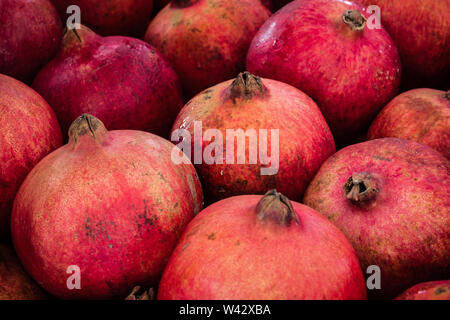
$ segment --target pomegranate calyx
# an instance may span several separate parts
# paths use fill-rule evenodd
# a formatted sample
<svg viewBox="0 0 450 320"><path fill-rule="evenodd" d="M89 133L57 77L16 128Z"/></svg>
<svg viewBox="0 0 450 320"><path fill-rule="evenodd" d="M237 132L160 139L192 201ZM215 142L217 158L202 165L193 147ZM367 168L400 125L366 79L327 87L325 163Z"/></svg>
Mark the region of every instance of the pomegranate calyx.
<svg viewBox="0 0 450 320"><path fill-rule="evenodd" d="M450 100L450 90L449 90L444 94L444 98L448 100Z"/></svg>
<svg viewBox="0 0 450 320"><path fill-rule="evenodd" d="M259 219L264 220L270 219L275 221L279 224L283 226L289 226L293 220L299 225L299 220L296 214L290 201L287 197L280 193L275 190L277 189L272 189L266 193L258 203L256 207L256 211Z"/></svg>
<svg viewBox="0 0 450 320"><path fill-rule="evenodd" d="M77 144L81 137L87 135L91 136L95 141L101 141L105 135L107 131L103 123L97 118L89 114L83 114L74 121L71 125L69 129L69 141L73 143L73 144Z"/></svg>
<svg viewBox="0 0 450 320"><path fill-rule="evenodd" d="M265 90L260 78L260 77L254 75L247 71L239 74L235 80L232 83L230 87L230 98L234 101L239 98L248 100L255 96L260 96L264 95Z"/></svg>
<svg viewBox="0 0 450 320"><path fill-rule="evenodd" d="M367 20L361 13L359 10L346 10L343 15L343 22L349 26L351 30L359 31L364 30Z"/></svg>
<svg viewBox="0 0 450 320"><path fill-rule="evenodd" d="M126 300L155 300L155 294L153 288L150 288L150 289L146 291L145 289L142 293L142 291L140 286L135 286L132 291L125 299Z"/></svg>
<svg viewBox="0 0 450 320"><path fill-rule="evenodd" d="M343 187L344 193L347 199L351 201L360 203L369 201L375 198L378 192L379 192L377 183L371 174L366 172L360 173L354 173L347 181Z"/></svg>

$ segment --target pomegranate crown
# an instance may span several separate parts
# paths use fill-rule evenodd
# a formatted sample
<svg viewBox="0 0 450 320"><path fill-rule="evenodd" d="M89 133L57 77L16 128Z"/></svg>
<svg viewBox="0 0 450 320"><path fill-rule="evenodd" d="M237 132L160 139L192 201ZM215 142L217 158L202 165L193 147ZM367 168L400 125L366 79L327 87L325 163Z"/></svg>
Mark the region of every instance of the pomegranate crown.
<svg viewBox="0 0 450 320"><path fill-rule="evenodd" d="M262 220L266 220L268 219L273 220L279 224L285 226L289 226L293 221L299 225L299 220L296 214L290 201L287 197L280 193L275 190L277 189L272 189L266 193L258 203L256 207L256 211L259 219Z"/></svg>
<svg viewBox="0 0 450 320"><path fill-rule="evenodd" d="M260 77L254 75L246 71L239 74L234 80L229 88L230 94L231 99L234 101L239 98L240 99L248 100L256 96L263 96L265 93L265 89Z"/></svg>
<svg viewBox="0 0 450 320"><path fill-rule="evenodd" d="M346 182L343 187L344 193L347 199L353 202L358 203L362 203L367 202L375 198L377 193L379 192L377 183L374 177L370 173L364 172L359 173L354 173Z"/></svg>
<svg viewBox="0 0 450 320"><path fill-rule="evenodd" d="M349 26L351 30L359 31L364 30L367 20L361 13L359 10L346 10L343 15L343 20L345 24Z"/></svg>
<svg viewBox="0 0 450 320"><path fill-rule="evenodd" d="M83 114L74 121L71 125L68 132L69 136L69 142L77 145L82 136L89 136L97 141L101 141L106 133L107 131L103 123L97 118L89 114Z"/></svg>

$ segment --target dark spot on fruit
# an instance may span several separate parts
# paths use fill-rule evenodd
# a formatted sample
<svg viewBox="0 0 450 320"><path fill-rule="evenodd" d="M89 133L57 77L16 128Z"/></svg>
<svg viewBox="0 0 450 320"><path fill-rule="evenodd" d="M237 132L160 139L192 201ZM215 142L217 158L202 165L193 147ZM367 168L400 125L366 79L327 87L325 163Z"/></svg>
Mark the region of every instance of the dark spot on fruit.
<svg viewBox="0 0 450 320"><path fill-rule="evenodd" d="M190 243L188 242L186 242L181 249L181 253L182 252L188 247Z"/></svg>
<svg viewBox="0 0 450 320"><path fill-rule="evenodd" d="M379 160L384 161L390 162L391 160L392 159L382 157L380 156L375 156L375 159Z"/></svg>
<svg viewBox="0 0 450 320"><path fill-rule="evenodd" d="M212 234L208 235L208 239L211 240L215 240L216 238L216 237L215 233L210 233Z"/></svg>
<svg viewBox="0 0 450 320"><path fill-rule="evenodd" d="M446 292L447 290L447 289L443 287L440 287L436 289L434 293L436 294L434 295L439 295Z"/></svg>
<svg viewBox="0 0 450 320"><path fill-rule="evenodd" d="M240 246L241 242L238 240L237 242L236 240L236 245L239 246Z"/></svg>

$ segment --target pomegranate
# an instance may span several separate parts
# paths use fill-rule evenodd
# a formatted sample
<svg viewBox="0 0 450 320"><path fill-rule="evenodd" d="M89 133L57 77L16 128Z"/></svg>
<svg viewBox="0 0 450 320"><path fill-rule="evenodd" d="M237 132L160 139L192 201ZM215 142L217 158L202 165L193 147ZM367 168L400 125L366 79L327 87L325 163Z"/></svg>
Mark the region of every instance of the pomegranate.
<svg viewBox="0 0 450 320"><path fill-rule="evenodd" d="M258 0L173 0L170 5L165 7L154 19L149 26L145 37L146 41L152 44L172 63L180 77L187 98L190 98L204 89L234 77L241 71L245 71L245 56L253 37L259 28L270 15L270 11Z"/></svg>
<svg viewBox="0 0 450 320"><path fill-rule="evenodd" d="M46 299L47 295L42 290L30 277L24 270L13 250L8 245L0 244L0 300L39 300Z"/></svg>
<svg viewBox="0 0 450 320"><path fill-rule="evenodd" d="M81 13L81 17L82 23L90 27L97 32L105 36L110 35L124 35L142 37L151 18L153 6L153 0L125 0L115 1L109 0L105 1L91 0L52 0L63 19L70 16L66 13L68 6L75 5L79 6Z"/></svg>
<svg viewBox="0 0 450 320"><path fill-rule="evenodd" d="M259 30L250 47L247 59L247 70L259 76L282 81L295 86L313 98L321 109L336 138L340 141L347 139L365 128L376 114L397 92L400 82L401 67L399 57L393 41L384 29L373 29L366 26L367 15L360 6L350 1L330 0L303 0L290 3L273 15Z"/></svg>
<svg viewBox="0 0 450 320"><path fill-rule="evenodd" d="M48 62L56 53L60 43L62 35L62 27L61 22L55 9L49 0L0 0L0 24L2 27L2 34L0 38L0 73L5 74L26 82L30 83L40 68Z"/></svg>
<svg viewBox="0 0 450 320"><path fill-rule="evenodd" d="M450 300L450 280L446 280L442 281L432 281L424 283L418 284L412 287L404 292L395 299L398 300Z"/></svg>
<svg viewBox="0 0 450 320"><path fill-rule="evenodd" d="M392 37L398 48L402 61L404 73L402 86L406 89L425 87L448 89L450 85L449 77L450 71L450 0L404 0L400 1L384 0L358 0L364 5L378 5L381 10L381 20L383 25Z"/></svg>
<svg viewBox="0 0 450 320"><path fill-rule="evenodd" d="M67 32L64 37L62 47L55 59L42 69L33 82L33 86L49 103L53 107L64 132L67 132L70 125L79 115L86 112L102 119L107 127L111 129L131 129L148 131L163 136L167 136L178 112L183 104L181 89L177 75L171 67L155 49L141 40L121 36L101 37L88 28L83 26L79 31L75 29Z"/></svg>
<svg viewBox="0 0 450 320"><path fill-rule="evenodd" d="M12 217L12 236L18 254L26 269L47 291L60 298L90 298L101 299L123 297L129 294L136 285L151 287L155 285L181 233L187 224L202 207L202 190L192 164L175 165L171 161L172 144L162 138L146 132L128 130L107 131L101 121L90 115L82 115L71 125L69 143L44 158L31 172L21 187L15 200ZM69 290L77 287L77 276L80 281L80 290Z"/></svg>
<svg viewBox="0 0 450 320"><path fill-rule="evenodd" d="M415 89L401 94L392 100L380 113L370 127L368 135L368 139L373 139L387 137L397 137L416 141L429 146L437 150L450 160L450 91L446 92L432 89L424 89Z"/></svg>
<svg viewBox="0 0 450 320"><path fill-rule="evenodd" d="M450 277L449 245L450 241L450 183L449 174L450 164L448 160L436 151L424 145L412 141L395 138L384 138L353 145L339 151L324 163L306 191L304 199L304 203L322 213L344 232L355 248L364 270L372 265L379 266L381 273L381 290L369 290L369 297L391 299L415 283Z"/></svg>
<svg viewBox="0 0 450 320"><path fill-rule="evenodd" d="M245 194L263 194L270 188L276 188L290 198L296 199L301 197L307 185L321 165L335 150L333 137L318 107L310 98L294 87L274 80L262 79L246 72L238 75L237 79L224 82L209 89L196 96L182 109L173 126L172 140L180 142L179 147L192 157L205 188L205 198L211 202L234 195ZM212 138L209 134L210 130L215 130L215 140L211 142Z"/></svg>
<svg viewBox="0 0 450 320"><path fill-rule="evenodd" d="M0 238L10 234L10 218L13 201L19 187L29 172L42 158L62 144L62 135L55 115L45 100L29 87L15 79L0 74L0 192Z"/></svg>
<svg viewBox="0 0 450 320"><path fill-rule="evenodd" d="M342 233L317 212L299 203L294 202L272 189L263 196L247 195L232 197L213 204L204 210L188 225L170 259L159 286L158 299L163 300L198 300L225 300L326 299L366 299L366 290L359 262L351 245Z"/></svg>

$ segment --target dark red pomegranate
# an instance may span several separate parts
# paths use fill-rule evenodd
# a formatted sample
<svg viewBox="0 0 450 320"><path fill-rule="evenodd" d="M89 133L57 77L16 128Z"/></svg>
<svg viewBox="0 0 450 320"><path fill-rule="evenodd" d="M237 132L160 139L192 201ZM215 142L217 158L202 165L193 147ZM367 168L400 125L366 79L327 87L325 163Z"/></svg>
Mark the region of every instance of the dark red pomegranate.
<svg viewBox="0 0 450 320"><path fill-rule="evenodd" d="M164 8L154 19L149 26L145 37L146 41L152 44L172 63L180 77L187 98L190 98L201 91L216 84L234 77L240 72L245 70L245 57L252 39L259 28L270 15L270 11L258 0L172 0L170 5Z"/></svg>
<svg viewBox="0 0 450 320"><path fill-rule="evenodd" d="M13 201L18 189L28 173L42 158L62 144L62 134L55 115L46 101L33 90L24 84L12 78L0 74L0 239L10 233L10 218Z"/></svg>
<svg viewBox="0 0 450 320"><path fill-rule="evenodd" d="M173 126L172 141L177 142L183 136L180 148L189 154L197 168L204 187L207 201L212 202L234 195L245 194L264 194L269 188L276 188L291 199L300 199L307 185L321 165L335 150L333 137L317 105L306 95L294 87L277 81L256 77L247 72L239 74L237 78L217 85L196 96L182 109Z"/></svg>
<svg viewBox="0 0 450 320"><path fill-rule="evenodd" d="M39 300L46 299L47 295L43 291L31 278L23 269L23 268L11 247L4 244L0 244L0 300Z"/></svg>
<svg viewBox="0 0 450 320"><path fill-rule="evenodd" d="M107 131L99 119L84 114L74 122L69 131L70 142L44 158L31 172L21 187L15 200L12 218L12 236L18 254L26 269L47 291L60 298L89 298L102 299L124 297L137 285L150 287L156 284L179 237L187 224L202 207L202 191L192 163L176 165L171 162L171 154L174 147L171 143L150 133L129 130ZM72 281L70 272L79 277L81 288L70 290L67 284L68 280Z"/></svg>
<svg viewBox="0 0 450 320"><path fill-rule="evenodd" d="M265 196L247 195L229 198L216 203L205 209L189 224L170 259L159 286L158 299L193 300L270 300L281 299L285 300L316 299L366 299L366 291L360 265L353 248L343 234L317 212L299 203L289 201L285 196L272 189Z"/></svg>
<svg viewBox="0 0 450 320"><path fill-rule="evenodd" d="M68 130L71 123L82 113L90 113L102 119L107 127L111 129L131 129L147 131L164 136L168 135L172 124L183 103L180 85L175 71L155 49L141 40L121 36L101 37L84 26L79 30L68 31L63 38L63 45L57 56L39 73L32 85L49 103L55 111L64 133Z"/></svg>
<svg viewBox="0 0 450 320"><path fill-rule="evenodd" d="M417 282L450 278L449 246L450 240L450 197L449 161L439 153L427 146L408 140L393 138L384 138L353 145L339 151L325 162L305 192L304 203L320 212L341 229L352 243L365 270L372 265L379 266L381 273L381 290L369 290L369 297L391 299Z"/></svg>
<svg viewBox="0 0 450 320"><path fill-rule="evenodd" d="M398 296L395 300L450 300L450 280L445 280L441 281L433 281L419 284L415 285Z"/></svg>
<svg viewBox="0 0 450 320"><path fill-rule="evenodd" d="M0 0L0 23L1 27L0 48L0 73L5 74L26 82L30 83L40 68L48 62L56 53L60 43L62 35L62 27L61 22L55 9L49 0Z"/></svg>
<svg viewBox="0 0 450 320"><path fill-rule="evenodd" d="M401 94L392 100L380 113L374 121L371 126L368 133L368 139L374 139L386 137L397 137L416 141L429 146L437 150L450 160L450 91L446 92L432 89L415 89Z"/></svg>
<svg viewBox="0 0 450 320"><path fill-rule="evenodd" d="M400 84L401 69L399 56L392 40L384 29L371 29L366 24L367 16L362 7L350 1L328 0L303 0L290 3L267 20L258 32L252 43L247 56L247 70L259 76L282 81L298 88L313 98L321 109L336 138L341 141L350 139L353 135L366 128L379 110L394 97Z"/></svg>
<svg viewBox="0 0 450 320"><path fill-rule="evenodd" d="M392 37L399 51L403 66L403 73L402 86L406 89L425 87L430 87L448 90L450 86L450 6L450 0L404 0L400 1L384 0L358 0L364 5L378 5L381 10L381 20L383 25Z"/></svg>
<svg viewBox="0 0 450 320"><path fill-rule="evenodd" d="M121 35L142 37L151 18L153 6L153 0L61 0L52 0L64 20L70 16L66 12L68 7L72 5L76 5L80 7L81 15L81 22L94 30L100 34L105 36L110 35Z"/></svg>

